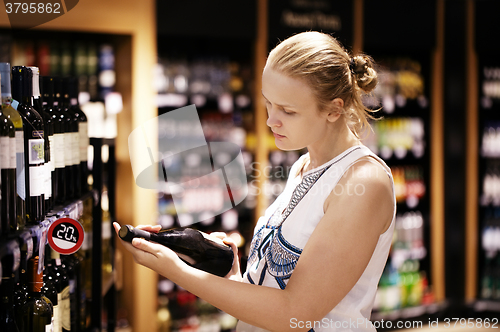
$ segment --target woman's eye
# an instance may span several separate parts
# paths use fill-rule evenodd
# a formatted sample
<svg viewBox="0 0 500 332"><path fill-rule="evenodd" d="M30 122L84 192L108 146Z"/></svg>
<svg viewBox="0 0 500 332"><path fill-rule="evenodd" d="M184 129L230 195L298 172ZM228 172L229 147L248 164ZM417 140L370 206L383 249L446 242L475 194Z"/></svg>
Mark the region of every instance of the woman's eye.
<svg viewBox="0 0 500 332"><path fill-rule="evenodd" d="M285 109L283 109L283 112L288 115L291 115L295 113L293 112L288 111Z"/></svg>

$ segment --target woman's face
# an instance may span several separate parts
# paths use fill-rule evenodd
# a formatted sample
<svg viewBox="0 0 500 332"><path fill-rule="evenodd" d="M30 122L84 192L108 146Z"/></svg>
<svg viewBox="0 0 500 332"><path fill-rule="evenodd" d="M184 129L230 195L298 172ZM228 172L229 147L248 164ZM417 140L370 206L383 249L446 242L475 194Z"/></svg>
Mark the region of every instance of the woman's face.
<svg viewBox="0 0 500 332"><path fill-rule="evenodd" d="M282 150L298 150L311 145L325 137L328 121L325 115L327 112L320 112L317 107L317 102L310 87L303 81L282 74L278 71L266 67L263 72L262 83L262 93L265 99L268 116L267 124L273 131L277 147Z"/></svg>

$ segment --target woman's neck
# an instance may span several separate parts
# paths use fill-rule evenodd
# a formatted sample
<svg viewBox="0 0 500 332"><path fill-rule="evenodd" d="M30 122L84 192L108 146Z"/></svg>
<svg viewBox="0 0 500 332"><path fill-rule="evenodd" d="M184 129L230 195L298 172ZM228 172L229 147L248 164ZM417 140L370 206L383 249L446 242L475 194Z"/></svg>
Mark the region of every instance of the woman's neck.
<svg viewBox="0 0 500 332"><path fill-rule="evenodd" d="M332 130L329 130L329 134L324 136L322 139L307 147L309 154L309 161L305 166L305 172L320 166L339 155L343 152L352 147L361 144L360 140L354 134L349 128L344 120L340 119L332 124Z"/></svg>

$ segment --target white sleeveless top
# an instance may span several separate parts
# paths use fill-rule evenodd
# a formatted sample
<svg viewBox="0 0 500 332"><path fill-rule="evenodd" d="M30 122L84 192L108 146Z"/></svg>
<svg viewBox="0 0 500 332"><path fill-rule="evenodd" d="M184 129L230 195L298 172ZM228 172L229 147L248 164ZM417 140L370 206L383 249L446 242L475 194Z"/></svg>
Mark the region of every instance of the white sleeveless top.
<svg viewBox="0 0 500 332"><path fill-rule="evenodd" d="M379 162L391 180L394 194L394 186L390 169L380 158L363 145L359 145L350 148L326 163L302 174L298 174L308 154L303 155L292 166L285 189L265 212L264 216L259 219L254 232L247 265L247 270L243 276L244 282L276 288L284 289L310 236L324 214L323 207L325 200L348 169L362 157L370 156ZM395 221L396 201L394 195L394 215L389 229L380 236L369 263L358 281L340 303L320 321L310 322L290 321L290 328L309 327L314 331L377 331L369 321L378 283L386 263L392 240ZM265 331L240 321L237 326L237 332ZM362 188L349 187L353 194L362 194Z"/></svg>

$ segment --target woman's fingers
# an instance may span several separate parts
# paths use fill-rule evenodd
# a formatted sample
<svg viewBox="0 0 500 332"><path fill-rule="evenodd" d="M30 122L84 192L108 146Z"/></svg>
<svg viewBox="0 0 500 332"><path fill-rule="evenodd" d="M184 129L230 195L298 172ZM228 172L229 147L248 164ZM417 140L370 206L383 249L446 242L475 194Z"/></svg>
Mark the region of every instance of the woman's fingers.
<svg viewBox="0 0 500 332"><path fill-rule="evenodd" d="M161 229L161 225L137 225L139 226L134 226L135 228L143 230L150 232L158 233ZM118 233L121 227L118 222L114 222L113 225L117 233Z"/></svg>
<svg viewBox="0 0 500 332"><path fill-rule="evenodd" d="M211 232L210 235L213 236L214 236L222 240L227 237L226 233L222 232Z"/></svg>
<svg viewBox="0 0 500 332"><path fill-rule="evenodd" d="M158 233L161 229L161 225L140 225L136 226L133 227L150 232L153 232Z"/></svg>

